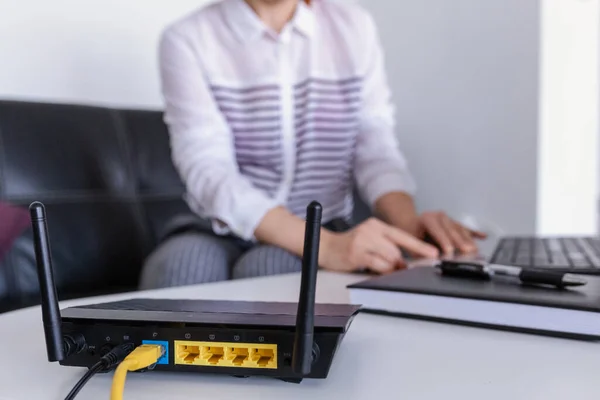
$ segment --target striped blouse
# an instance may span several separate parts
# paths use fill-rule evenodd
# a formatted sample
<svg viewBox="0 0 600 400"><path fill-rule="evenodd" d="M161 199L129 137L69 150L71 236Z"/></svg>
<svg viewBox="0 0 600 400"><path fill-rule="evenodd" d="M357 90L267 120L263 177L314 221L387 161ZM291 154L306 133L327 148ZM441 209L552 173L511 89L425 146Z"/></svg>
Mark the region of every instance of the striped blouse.
<svg viewBox="0 0 600 400"><path fill-rule="evenodd" d="M310 6L301 1L293 18L279 34L267 28L243 0L222 0L204 7L172 23L162 34L159 53L162 90L165 102L165 120L169 128L173 161L186 186L186 198L192 210L214 222L213 227L217 233L230 233L251 241L257 226L270 209L281 205L302 218L310 201L316 200L323 204L323 222L338 218L349 218L353 208L353 188L357 188L362 198L371 206L383 194L394 191L413 193L415 185L396 140L394 113L386 80L383 56L377 32L371 16L358 5L330 0L314 0Z"/></svg>

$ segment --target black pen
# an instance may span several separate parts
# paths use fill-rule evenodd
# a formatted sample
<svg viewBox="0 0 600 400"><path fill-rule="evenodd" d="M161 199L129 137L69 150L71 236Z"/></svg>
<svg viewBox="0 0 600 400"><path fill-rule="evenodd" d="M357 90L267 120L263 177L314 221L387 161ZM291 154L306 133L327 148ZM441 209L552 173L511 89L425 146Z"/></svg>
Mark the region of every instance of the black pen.
<svg viewBox="0 0 600 400"><path fill-rule="evenodd" d="M468 278L489 280L496 276L516 278L523 284L542 285L550 285L560 288L585 285L588 282L582 277L574 274L561 272L512 266L459 261L446 260L442 260L438 266L443 274Z"/></svg>

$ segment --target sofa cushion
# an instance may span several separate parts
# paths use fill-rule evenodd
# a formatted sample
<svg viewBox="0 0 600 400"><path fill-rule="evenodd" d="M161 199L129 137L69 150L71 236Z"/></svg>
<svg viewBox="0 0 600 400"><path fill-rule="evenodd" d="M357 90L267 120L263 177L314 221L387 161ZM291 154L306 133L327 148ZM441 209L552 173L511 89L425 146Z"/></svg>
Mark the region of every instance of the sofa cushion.
<svg viewBox="0 0 600 400"><path fill-rule="evenodd" d="M0 202L0 262L1 262L10 249L15 240L20 236L29 225L29 215L27 210L21 207L17 207L4 202Z"/></svg>

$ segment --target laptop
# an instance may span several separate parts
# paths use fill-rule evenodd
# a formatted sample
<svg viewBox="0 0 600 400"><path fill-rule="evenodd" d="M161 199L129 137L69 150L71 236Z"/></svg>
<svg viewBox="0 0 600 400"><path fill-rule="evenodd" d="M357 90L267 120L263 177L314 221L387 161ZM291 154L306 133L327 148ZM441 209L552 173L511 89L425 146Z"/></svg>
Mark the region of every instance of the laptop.
<svg viewBox="0 0 600 400"><path fill-rule="evenodd" d="M514 236L510 237L503 237L499 240L488 261L493 264L512 265L521 267L549 269L557 271L583 274L600 275L600 237L550 237L524 236Z"/></svg>

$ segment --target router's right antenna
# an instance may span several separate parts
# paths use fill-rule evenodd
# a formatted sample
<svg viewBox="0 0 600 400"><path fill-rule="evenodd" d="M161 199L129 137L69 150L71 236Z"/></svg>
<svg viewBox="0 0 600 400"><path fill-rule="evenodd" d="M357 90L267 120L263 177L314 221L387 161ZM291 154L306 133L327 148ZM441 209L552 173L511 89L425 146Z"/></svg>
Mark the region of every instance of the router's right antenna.
<svg viewBox="0 0 600 400"><path fill-rule="evenodd" d="M65 357L64 341L61 329L61 318L53 276L51 254L47 229L46 214L44 205L39 202L35 202L30 205L31 222L34 236L34 243L38 275L42 301L41 303L43 324L46 341L48 360L51 362L58 361L62 361Z"/></svg>
<svg viewBox="0 0 600 400"><path fill-rule="evenodd" d="M292 365L295 373L305 376L311 372L313 360L315 298L318 264L322 210L322 206L317 202L311 202L307 208L305 236L302 264L301 286L297 314L295 339L294 344Z"/></svg>

